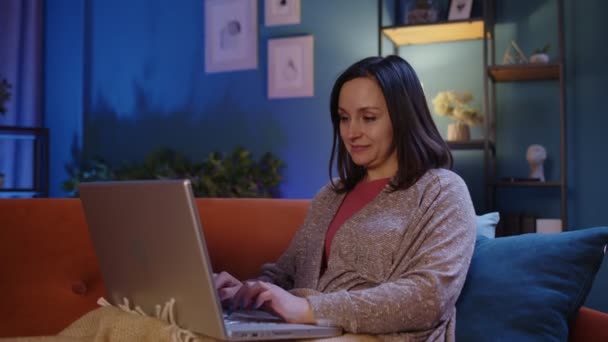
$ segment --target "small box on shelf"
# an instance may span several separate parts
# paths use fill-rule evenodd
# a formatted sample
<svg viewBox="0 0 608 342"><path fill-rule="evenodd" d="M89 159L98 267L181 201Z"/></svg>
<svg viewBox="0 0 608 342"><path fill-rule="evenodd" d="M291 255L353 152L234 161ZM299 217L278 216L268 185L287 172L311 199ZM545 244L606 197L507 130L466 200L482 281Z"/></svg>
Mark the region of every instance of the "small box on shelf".
<svg viewBox="0 0 608 342"><path fill-rule="evenodd" d="M537 232L537 219L535 215L528 213L508 213L500 212L500 220L496 228L496 237L500 237L516 235L522 234L533 233Z"/></svg>
<svg viewBox="0 0 608 342"><path fill-rule="evenodd" d="M547 218L540 218L536 220L537 232L540 233L558 233L562 231L562 226L561 219Z"/></svg>

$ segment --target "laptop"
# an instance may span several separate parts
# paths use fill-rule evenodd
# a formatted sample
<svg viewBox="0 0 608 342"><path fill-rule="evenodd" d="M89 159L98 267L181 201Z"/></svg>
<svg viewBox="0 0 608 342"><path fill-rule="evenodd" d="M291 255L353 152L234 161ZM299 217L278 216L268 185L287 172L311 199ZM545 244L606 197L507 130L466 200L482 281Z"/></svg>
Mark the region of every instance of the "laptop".
<svg viewBox="0 0 608 342"><path fill-rule="evenodd" d="M162 305L173 298L175 319L179 326L188 330L218 339L236 341L329 337L341 334L341 328L299 324L288 324L277 318L269 319L269 313L262 312L261 322L255 322L256 315L246 314L247 319L236 320L224 313L213 282L213 274L195 200L189 180L154 180L150 181L122 181L82 183L79 187L80 197L109 301L114 305L123 303L123 298L140 307L149 315L154 314L156 305Z"/></svg>

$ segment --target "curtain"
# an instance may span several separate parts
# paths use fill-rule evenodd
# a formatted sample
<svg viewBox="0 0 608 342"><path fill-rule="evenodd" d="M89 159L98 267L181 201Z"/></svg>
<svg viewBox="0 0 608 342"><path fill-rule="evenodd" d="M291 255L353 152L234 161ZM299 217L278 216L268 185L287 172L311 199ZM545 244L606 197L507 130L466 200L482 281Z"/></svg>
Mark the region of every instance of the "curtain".
<svg viewBox="0 0 608 342"><path fill-rule="evenodd" d="M7 113L0 116L0 126L39 127L43 124L42 112L43 70L43 26L44 0L0 0L0 78L4 78L12 85L11 92L12 96L7 105ZM21 189L34 187L34 139L30 136L5 134L0 133L0 173L4 173L4 189ZM0 196L7 196L7 192L0 192Z"/></svg>

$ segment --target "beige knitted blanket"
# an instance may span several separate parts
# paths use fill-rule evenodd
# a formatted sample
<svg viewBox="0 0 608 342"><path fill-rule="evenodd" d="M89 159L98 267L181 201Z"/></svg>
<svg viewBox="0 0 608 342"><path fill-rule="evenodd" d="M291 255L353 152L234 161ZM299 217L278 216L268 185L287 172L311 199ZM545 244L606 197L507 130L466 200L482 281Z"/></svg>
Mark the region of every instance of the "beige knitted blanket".
<svg viewBox="0 0 608 342"><path fill-rule="evenodd" d="M147 315L137 307L131 308L128 301L121 305L113 306L102 298L98 302L101 306L78 319L56 336L26 337L4 339L0 338L0 341L30 342L69 342L100 341L120 342L143 341L176 342L207 342L216 340L211 338L195 334L179 327L175 322L173 316L173 308L174 302L170 301L162 307L157 307L156 314L152 317ZM346 334L338 337L313 340L327 342L360 342L379 341L374 336Z"/></svg>

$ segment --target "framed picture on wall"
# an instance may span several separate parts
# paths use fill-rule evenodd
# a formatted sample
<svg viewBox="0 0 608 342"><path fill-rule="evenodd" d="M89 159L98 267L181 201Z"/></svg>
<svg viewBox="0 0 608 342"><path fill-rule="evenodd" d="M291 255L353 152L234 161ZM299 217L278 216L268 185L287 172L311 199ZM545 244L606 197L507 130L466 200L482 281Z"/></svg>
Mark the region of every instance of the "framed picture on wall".
<svg viewBox="0 0 608 342"><path fill-rule="evenodd" d="M270 99L299 97L310 97L314 96L314 54L313 52L314 40L312 35L298 37L271 39L268 42L268 96Z"/></svg>
<svg viewBox="0 0 608 342"><path fill-rule="evenodd" d="M295 24L299 24L301 21L301 0L265 0L265 25L268 26Z"/></svg>
<svg viewBox="0 0 608 342"><path fill-rule="evenodd" d="M448 16L448 20L465 20L470 18L472 8L473 4L473 0L451 0L450 5Z"/></svg>
<svg viewBox="0 0 608 342"><path fill-rule="evenodd" d="M205 0L205 71L209 73L250 69L256 69L258 65L258 41L257 18L257 0Z"/></svg>

